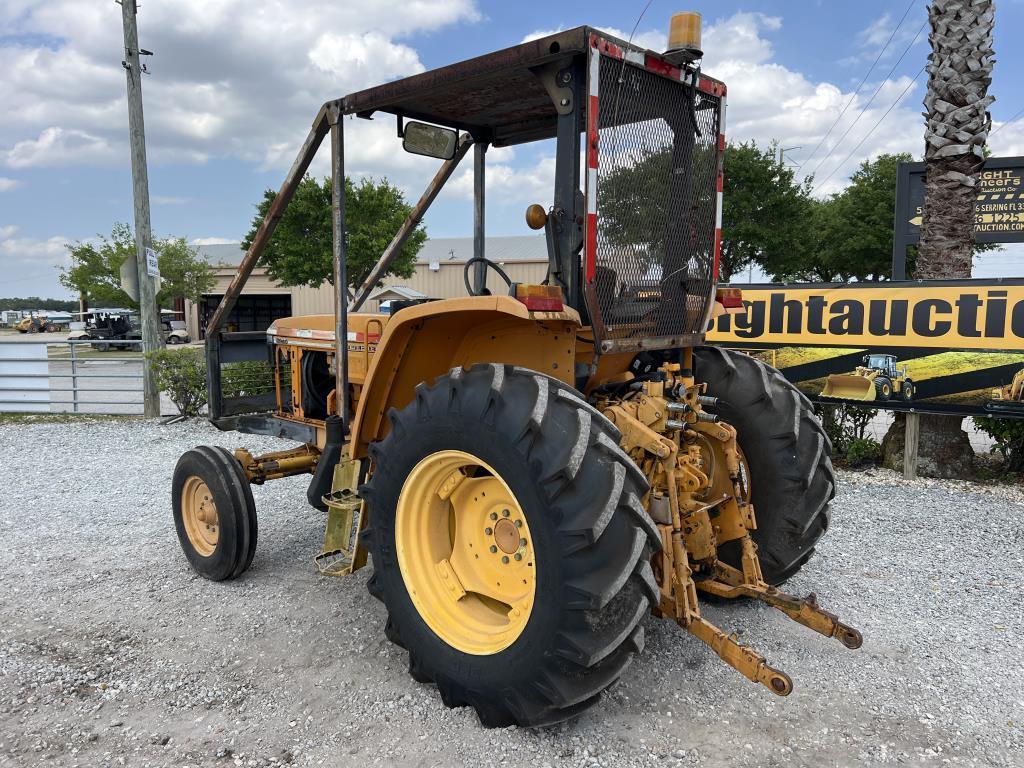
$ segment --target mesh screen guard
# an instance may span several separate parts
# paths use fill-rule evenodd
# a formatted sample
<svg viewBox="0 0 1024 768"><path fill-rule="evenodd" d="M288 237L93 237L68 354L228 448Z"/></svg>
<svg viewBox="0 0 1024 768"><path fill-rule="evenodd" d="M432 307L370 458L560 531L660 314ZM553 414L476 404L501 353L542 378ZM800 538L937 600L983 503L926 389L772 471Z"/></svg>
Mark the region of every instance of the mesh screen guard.
<svg viewBox="0 0 1024 768"><path fill-rule="evenodd" d="M680 81L677 70L647 56L647 66L629 56L604 54L591 50L587 139L587 236L585 240L585 295L594 330L603 352L672 347L694 342L694 336L702 336L714 299L721 163L721 96Z"/></svg>

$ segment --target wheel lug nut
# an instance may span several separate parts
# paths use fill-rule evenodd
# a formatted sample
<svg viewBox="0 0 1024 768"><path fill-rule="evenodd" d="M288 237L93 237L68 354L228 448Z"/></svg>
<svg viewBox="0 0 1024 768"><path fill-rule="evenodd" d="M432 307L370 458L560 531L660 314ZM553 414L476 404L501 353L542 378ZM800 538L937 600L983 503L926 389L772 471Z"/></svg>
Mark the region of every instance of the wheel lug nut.
<svg viewBox="0 0 1024 768"><path fill-rule="evenodd" d="M517 561L521 561L522 559L522 554L518 553L517 552L514 556L515 560Z"/></svg>
<svg viewBox="0 0 1024 768"><path fill-rule="evenodd" d="M506 518L510 516L510 510L508 509L503 509L502 514Z"/></svg>
<svg viewBox="0 0 1024 768"><path fill-rule="evenodd" d="M522 521L520 520L515 520L515 526L521 528L522 526Z"/></svg>
<svg viewBox="0 0 1024 768"><path fill-rule="evenodd" d="M496 520L497 518L497 514L493 512L489 514L489 516L491 520Z"/></svg>
<svg viewBox="0 0 1024 768"><path fill-rule="evenodd" d="M493 529L489 527L485 528L485 534L488 535L492 535L493 531Z"/></svg>
<svg viewBox="0 0 1024 768"><path fill-rule="evenodd" d="M509 563L509 559L508 556L503 556L502 558L502 562L503 564L507 564Z"/></svg>
<svg viewBox="0 0 1024 768"><path fill-rule="evenodd" d="M489 549L491 553L495 553L497 552L497 548L495 545L491 545Z"/></svg>
<svg viewBox="0 0 1024 768"><path fill-rule="evenodd" d="M523 547L527 546L528 541L524 538L521 538L519 543L521 547Z"/></svg>

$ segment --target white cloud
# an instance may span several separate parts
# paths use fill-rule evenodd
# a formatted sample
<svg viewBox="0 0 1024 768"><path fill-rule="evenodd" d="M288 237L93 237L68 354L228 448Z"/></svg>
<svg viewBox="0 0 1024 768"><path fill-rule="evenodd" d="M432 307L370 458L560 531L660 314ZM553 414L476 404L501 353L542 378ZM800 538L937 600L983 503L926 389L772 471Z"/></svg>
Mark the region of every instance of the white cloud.
<svg viewBox="0 0 1024 768"><path fill-rule="evenodd" d="M8 150L0 154L6 164L13 168L46 167L104 163L114 157L114 149L104 138L75 129L68 129L57 127L45 128L35 139L28 139L17 142Z"/></svg>
<svg viewBox="0 0 1024 768"><path fill-rule="evenodd" d="M989 141L989 146L994 156L1017 156L1024 155L1024 119L1018 118L1015 122L1009 123L994 121Z"/></svg>
<svg viewBox="0 0 1024 768"><path fill-rule="evenodd" d="M817 80L775 63L770 33L779 30L784 20L753 13L739 13L714 23L705 33L704 71L725 81L729 88L726 134L730 140L756 140L761 146L775 140L788 147L801 147L788 156L804 162L853 95L836 84ZM914 88L848 160L847 155L867 135L911 80L920 63L909 56L902 69L911 73L882 83L867 83L815 155L800 170L801 177L816 168L819 181L832 174L816 193L825 195L843 188L849 176L863 160L883 152L909 152L917 156L923 148L923 128L916 104L917 92ZM873 103L864 109L878 85L882 85ZM840 144L839 140L856 120L856 124Z"/></svg>
<svg viewBox="0 0 1024 768"><path fill-rule="evenodd" d="M726 132L727 139L740 141L755 140L762 146L777 140L787 147L802 147L788 155L798 161L810 153L850 99L851 91L838 84L818 80L776 63L772 36L784 26L784 18L751 12L740 12L706 23L702 37L704 52L703 71L726 82L729 90ZM916 91L911 90L901 104L893 109L884 122L846 163L841 162L882 116L908 83L917 63L910 55L901 69L912 72L910 77L901 76L882 84L877 97L842 143L837 142L864 107L880 82L868 82L801 175L822 164L817 175L820 180L835 171L817 194L827 194L841 189L862 160L882 152L908 151L918 155L923 147L923 127L914 104ZM873 45L875 50L887 40L893 22L883 16L858 35L860 46ZM636 44L655 50L663 50L667 41L663 31L639 29L632 39ZM912 38L917 23L904 23L892 46ZM629 32L596 25L610 34L626 40ZM524 39L535 39L562 29L538 30Z"/></svg>
<svg viewBox="0 0 1024 768"><path fill-rule="evenodd" d="M861 44L867 46L880 46L887 42L892 31L892 18L890 13L886 12L858 33L857 37Z"/></svg>
<svg viewBox="0 0 1024 768"><path fill-rule="evenodd" d="M139 15L141 44L157 54L147 62L153 74L143 80L150 162L203 162L216 157L236 157L261 169L283 170L290 165L321 102L379 82L421 72L424 64L408 41L411 35L480 19L474 0L308 0L301 13L276 0L181 0L173 4L145 3ZM58 0L45 4L7 0L0 9L0 104L0 166L21 168L77 164L127 164L124 72L110 54L122 45L118 6ZM773 41L786 19L745 11L705 23L705 71L729 84L728 138L804 147L789 156L801 160L823 135L851 95L848 85L822 81L777 63ZM372 120L346 119L346 170L353 175L386 176L411 196L418 196L438 163L400 151L391 119ZM521 157L489 153L488 187L515 204L550 199L550 158ZM838 169L822 192L837 190L860 161L880 151L920 151L922 129L913 91L853 157ZM832 171L896 98L905 80L884 83L878 97L840 147L834 146L878 83L867 84L804 173L835 149L818 173L820 178ZM649 24L634 35L634 43L657 51L665 47L665 32ZM1019 151L1023 136L1011 125L998 138ZM884 25L881 18L863 34L861 44L851 32L852 45L867 45ZM327 174L329 154L324 146L310 170ZM453 178L452 196L465 196L467 171ZM918 64L911 55L900 70L913 71ZM629 31L608 27L608 33L627 39ZM153 196L156 204L173 204L172 198Z"/></svg>
<svg viewBox="0 0 1024 768"><path fill-rule="evenodd" d="M0 176L0 193L15 189L22 184L19 180L6 177Z"/></svg>
<svg viewBox="0 0 1024 768"><path fill-rule="evenodd" d="M231 157L287 168L294 156L279 148L297 146L321 103L357 89L424 70L417 52L401 38L480 18L474 0L309 0L300 9L277 0L182 0L174 3L144 3L139 16L140 44L156 54L146 62L153 75L143 78L148 151L152 162L204 162L212 157ZM116 5L65 0L41 4L7 0L0 11L0 104L0 164L18 168L79 163L127 165L125 73L112 53L122 47L120 11ZM354 167L361 163L358 147L349 155Z"/></svg>
<svg viewBox="0 0 1024 768"><path fill-rule="evenodd" d="M625 31L613 26L605 26L598 25L596 27L611 36L631 43L640 47L655 51L663 51L667 43L667 35L664 31L650 30L639 30L631 36L629 31ZM551 29L537 30L526 35L520 42L526 42L558 33L569 27L563 25Z"/></svg>
<svg viewBox="0 0 1024 768"><path fill-rule="evenodd" d="M195 238L189 241L190 245L198 246L211 245L236 244L240 242L236 239L213 237L205 237L201 238Z"/></svg>
<svg viewBox="0 0 1024 768"><path fill-rule="evenodd" d="M499 200L506 205L539 202L546 207L552 197L555 174L555 156L543 156L530 165L524 167L513 163L514 157L510 151L503 158L499 150L489 150L485 181L487 194L491 200ZM451 196L469 200L473 199L473 168L464 168L449 182L447 191Z"/></svg>
<svg viewBox="0 0 1024 768"><path fill-rule="evenodd" d="M9 294L21 294L54 295L53 287L57 282L58 269L69 264L66 248L67 238L60 236L45 238L19 237L17 225L0 225L0 274L5 275L4 283ZM67 294L62 288L58 293Z"/></svg>

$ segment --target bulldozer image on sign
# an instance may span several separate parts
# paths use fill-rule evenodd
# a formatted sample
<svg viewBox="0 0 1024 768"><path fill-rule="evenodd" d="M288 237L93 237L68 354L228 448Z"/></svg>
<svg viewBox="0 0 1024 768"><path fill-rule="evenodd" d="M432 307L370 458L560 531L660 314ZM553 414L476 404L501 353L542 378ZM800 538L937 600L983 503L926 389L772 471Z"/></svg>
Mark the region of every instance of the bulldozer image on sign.
<svg viewBox="0 0 1024 768"><path fill-rule="evenodd" d="M747 355L702 345L711 317L743 306L737 290L716 287L720 238L726 85L699 71L699 16L674 16L669 53L643 50L590 27L580 27L326 102L208 328L206 343L212 422L222 429L290 438L300 447L262 455L202 446L184 454L173 472L173 517L184 553L195 570L211 580L235 579L251 565L258 538L251 485L294 474L312 474L307 496L327 517L324 550L314 560L325 574L344 575L372 561L368 590L388 609L384 634L408 653L409 672L417 681L436 684L445 706L472 706L486 726L538 726L571 718L596 703L644 648L643 618L650 613L676 622L749 679L784 697L794 687L789 676L701 615L701 596L756 599L853 650L863 642L859 633L807 597L789 595L778 587L803 567L827 528L835 484L828 440L808 400L776 371ZM336 313L276 320L266 332L224 332L226 317L321 141L329 136L332 160ZM344 133L347 117L381 119L390 114L406 149L444 161L367 280L348 299L345 258ZM467 297L400 304L390 315L357 312L462 158L473 151L475 254L466 265ZM550 265L543 285L514 284L484 253L485 150L555 138L554 201L527 209L527 223L546 234ZM221 365L269 359L275 387L266 393L227 399L220 390Z"/></svg>
<svg viewBox="0 0 1024 768"><path fill-rule="evenodd" d="M915 391L915 384L907 375L907 368L897 369L896 356L889 354L868 354L863 357L864 366L858 366L852 374L830 375L821 393L821 397L868 401L873 400L886 401L894 399L911 402Z"/></svg>
<svg viewBox="0 0 1024 768"><path fill-rule="evenodd" d="M996 388L991 391L991 398L986 404L987 409L993 411L1003 411L1019 413L1024 412L1024 367L1015 373L1010 383L1002 387Z"/></svg>

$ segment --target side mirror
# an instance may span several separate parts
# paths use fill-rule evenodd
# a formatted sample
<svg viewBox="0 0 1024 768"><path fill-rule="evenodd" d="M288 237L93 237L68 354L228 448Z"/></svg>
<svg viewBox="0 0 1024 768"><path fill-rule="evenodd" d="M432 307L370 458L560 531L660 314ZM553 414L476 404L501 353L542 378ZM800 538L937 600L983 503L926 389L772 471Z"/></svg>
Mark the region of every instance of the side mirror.
<svg viewBox="0 0 1024 768"><path fill-rule="evenodd" d="M457 142L457 131L420 122L410 122L405 124L403 132L403 148L406 152L447 160L452 159L455 154Z"/></svg>

